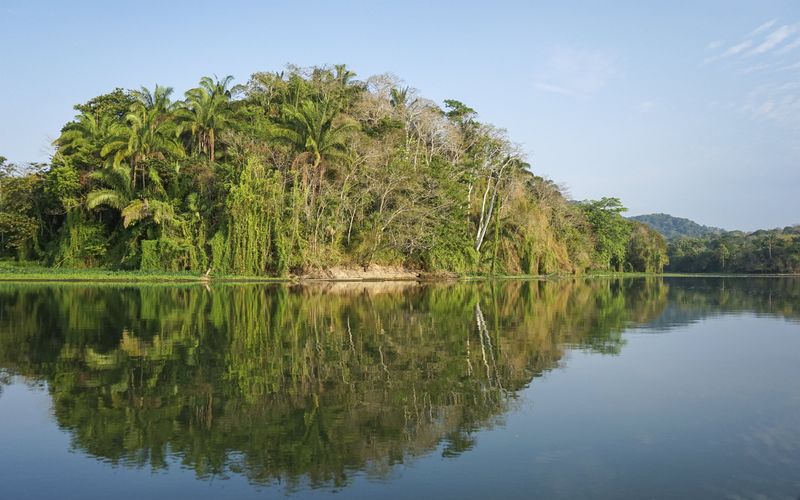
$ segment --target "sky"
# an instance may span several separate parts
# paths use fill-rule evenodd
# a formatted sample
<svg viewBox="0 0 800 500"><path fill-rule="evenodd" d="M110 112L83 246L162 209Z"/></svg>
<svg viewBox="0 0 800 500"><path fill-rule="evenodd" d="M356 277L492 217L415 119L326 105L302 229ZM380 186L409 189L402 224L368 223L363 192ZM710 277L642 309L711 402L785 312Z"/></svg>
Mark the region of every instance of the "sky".
<svg viewBox="0 0 800 500"><path fill-rule="evenodd" d="M242 84L253 72L281 70L288 63L304 66L345 63L361 78L391 72L432 100L457 99L477 110L482 120L503 128L526 151L534 172L559 182L577 200L619 196L631 215L662 212L729 229L750 230L800 224L800 1L784 1L608 2L464 1L224 1L72 1L0 0L0 154L15 162L47 161L61 126L75 115L72 106L118 87L169 85L180 95L205 75L232 75Z"/></svg>

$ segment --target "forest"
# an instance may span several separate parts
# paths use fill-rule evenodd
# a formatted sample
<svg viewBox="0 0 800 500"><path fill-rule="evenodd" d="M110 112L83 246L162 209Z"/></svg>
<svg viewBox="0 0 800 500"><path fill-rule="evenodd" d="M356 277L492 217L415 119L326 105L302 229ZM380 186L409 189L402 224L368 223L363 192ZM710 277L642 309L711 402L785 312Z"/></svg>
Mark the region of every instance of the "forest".
<svg viewBox="0 0 800 500"><path fill-rule="evenodd" d="M683 238L670 242L668 247L669 261L668 270L676 272L766 273L791 274L800 273L800 226L790 226L782 229L760 230L750 233L735 231L695 238Z"/></svg>
<svg viewBox="0 0 800 500"><path fill-rule="evenodd" d="M464 275L531 275L601 271L661 272L667 263L666 242L654 229L621 216L625 209L617 198L573 202L556 183L539 175L505 130L479 120L478 112L456 99L435 104L391 74L360 79L344 65L254 73L246 83L235 85L232 77L204 77L180 99L170 87L117 89L75 106L77 116L63 126L48 164L13 164L0 157L0 258L19 263L34 262L51 268L162 271L274 277L298 276L333 267L397 266L422 272Z"/></svg>

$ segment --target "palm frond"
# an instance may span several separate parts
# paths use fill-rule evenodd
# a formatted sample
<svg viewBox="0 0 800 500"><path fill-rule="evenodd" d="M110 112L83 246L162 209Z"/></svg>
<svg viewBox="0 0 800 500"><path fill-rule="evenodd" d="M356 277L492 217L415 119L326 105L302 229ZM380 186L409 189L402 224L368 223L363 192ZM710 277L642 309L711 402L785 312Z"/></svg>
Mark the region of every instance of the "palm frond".
<svg viewBox="0 0 800 500"><path fill-rule="evenodd" d="M101 205L106 206L120 210L123 208L125 200L115 191L110 189L99 189L88 193L86 202L88 209L94 209Z"/></svg>

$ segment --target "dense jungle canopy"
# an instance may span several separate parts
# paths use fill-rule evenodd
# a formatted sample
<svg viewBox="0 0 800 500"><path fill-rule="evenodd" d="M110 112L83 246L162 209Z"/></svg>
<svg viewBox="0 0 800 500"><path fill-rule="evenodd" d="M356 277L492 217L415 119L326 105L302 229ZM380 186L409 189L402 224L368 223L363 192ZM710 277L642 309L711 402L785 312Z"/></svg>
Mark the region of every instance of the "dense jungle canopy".
<svg viewBox="0 0 800 500"><path fill-rule="evenodd" d="M624 206L615 198L583 202L572 202L554 182L539 176L504 130L480 121L477 112L457 99L434 104L390 74L360 80L344 65L254 73L245 84L234 85L232 77L205 77L179 100L170 87L134 90L117 89L76 106L77 116L63 127L49 164L12 165L0 156L0 257L37 262L53 267L205 272L209 268L219 274L285 276L338 266L394 265L422 271L467 274L524 274L579 273L591 270L661 271L667 262L664 238L647 226L623 219Z"/></svg>

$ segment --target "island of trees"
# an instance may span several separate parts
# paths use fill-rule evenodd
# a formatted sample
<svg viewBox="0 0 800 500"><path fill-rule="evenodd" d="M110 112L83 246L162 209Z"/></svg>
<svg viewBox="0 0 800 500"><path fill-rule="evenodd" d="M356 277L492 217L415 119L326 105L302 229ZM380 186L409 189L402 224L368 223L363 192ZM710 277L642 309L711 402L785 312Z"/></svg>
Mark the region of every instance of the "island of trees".
<svg viewBox="0 0 800 500"><path fill-rule="evenodd" d="M665 243L652 229L622 219L623 208L617 199L572 203L553 182L533 174L523 155L502 130L480 122L475 111L459 101L446 100L442 108L386 74L360 81L344 65L254 74L245 85L233 86L231 77L201 79L199 86L186 92L183 100L173 100L172 88L162 87L132 91L117 89L75 107L79 114L62 128L51 163L20 168L4 162L0 188L0 250L5 256L59 267L202 271L210 267L217 273L280 276L336 266L399 265L413 269L462 273L535 274L584 271L593 269L660 271L665 263Z"/></svg>
<svg viewBox="0 0 800 500"><path fill-rule="evenodd" d="M360 80L342 65L255 73L244 85L233 85L232 77L205 77L179 100L170 87L134 90L117 89L76 106L77 116L62 128L49 164L14 165L0 158L0 257L55 267L204 272L210 268L217 274L273 276L301 275L335 267L396 266L423 272L469 274L525 274L580 273L596 270L660 272L668 262L665 238L645 224L623 218L624 207L617 198L572 202L554 182L536 175L518 146L510 141L505 131L480 121L475 110L455 99L436 104L387 74ZM686 248L672 252L677 263L687 255Z"/></svg>

